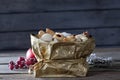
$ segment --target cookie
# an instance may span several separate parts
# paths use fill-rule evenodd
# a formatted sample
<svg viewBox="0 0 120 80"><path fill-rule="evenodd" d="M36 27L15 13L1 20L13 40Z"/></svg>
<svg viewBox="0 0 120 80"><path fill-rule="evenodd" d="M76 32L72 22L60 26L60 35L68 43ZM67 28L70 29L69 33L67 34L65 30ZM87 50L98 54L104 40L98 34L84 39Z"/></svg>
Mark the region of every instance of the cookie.
<svg viewBox="0 0 120 80"><path fill-rule="evenodd" d="M39 38L44 34L46 33L42 30L41 29L38 33L38 36Z"/></svg>
<svg viewBox="0 0 120 80"><path fill-rule="evenodd" d="M48 33L52 35L52 36L56 33L54 31L48 28L46 28L46 33Z"/></svg>
<svg viewBox="0 0 120 80"><path fill-rule="evenodd" d="M63 41L64 37L61 33L54 33L56 34L52 37L58 40L59 41Z"/></svg>

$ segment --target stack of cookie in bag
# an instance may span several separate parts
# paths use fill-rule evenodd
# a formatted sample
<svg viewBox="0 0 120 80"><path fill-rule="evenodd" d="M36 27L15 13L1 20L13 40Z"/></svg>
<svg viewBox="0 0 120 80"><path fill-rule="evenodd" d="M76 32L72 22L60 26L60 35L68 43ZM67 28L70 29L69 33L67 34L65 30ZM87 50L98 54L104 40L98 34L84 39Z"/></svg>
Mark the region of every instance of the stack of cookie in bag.
<svg viewBox="0 0 120 80"><path fill-rule="evenodd" d="M63 42L71 42L78 41L83 42L81 41L86 41L87 39L92 37L93 36L89 35L87 31L82 33L83 34L79 34L75 35L70 33L63 32L59 33L61 32L55 32L52 30L48 28L46 28L46 32L42 30L39 31L37 36L39 36L37 37L44 41L48 42L52 41Z"/></svg>
<svg viewBox="0 0 120 80"><path fill-rule="evenodd" d="M31 34L31 45L36 57L38 62L33 66L33 72L35 77L56 77L56 74L59 77L67 77L86 76L88 69L88 65L86 61L86 57L90 55L94 49L95 47L95 41L93 37L87 32L84 32L80 34L75 35L70 33L64 32L55 32L52 30L48 28L46 28L46 31L41 30L35 35Z"/></svg>

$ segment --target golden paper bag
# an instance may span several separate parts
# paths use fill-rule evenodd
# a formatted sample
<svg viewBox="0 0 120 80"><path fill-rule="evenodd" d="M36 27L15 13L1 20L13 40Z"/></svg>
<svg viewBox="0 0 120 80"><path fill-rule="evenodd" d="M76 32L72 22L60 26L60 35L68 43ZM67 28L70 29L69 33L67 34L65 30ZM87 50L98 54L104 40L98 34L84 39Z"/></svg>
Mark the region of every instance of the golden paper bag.
<svg viewBox="0 0 120 80"><path fill-rule="evenodd" d="M31 42L32 48L38 61L39 62L34 65L34 76L37 77L71 77L86 76L86 75L88 71L88 63L86 61L86 57L91 54L91 53L95 47L95 42L93 38L89 38L86 42L55 42L57 43L53 42L45 42L35 36L36 35L31 35Z"/></svg>

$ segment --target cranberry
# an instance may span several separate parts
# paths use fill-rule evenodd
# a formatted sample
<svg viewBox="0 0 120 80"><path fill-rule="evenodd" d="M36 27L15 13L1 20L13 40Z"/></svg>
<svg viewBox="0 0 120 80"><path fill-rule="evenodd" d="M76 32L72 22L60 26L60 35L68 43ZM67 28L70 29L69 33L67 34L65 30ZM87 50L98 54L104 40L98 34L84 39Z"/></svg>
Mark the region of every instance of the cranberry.
<svg viewBox="0 0 120 80"><path fill-rule="evenodd" d="M23 69L25 69L29 68L26 64L25 66L24 64Z"/></svg>
<svg viewBox="0 0 120 80"><path fill-rule="evenodd" d="M14 61L10 61L9 64L14 65L15 65L15 62Z"/></svg>
<svg viewBox="0 0 120 80"><path fill-rule="evenodd" d="M34 60L35 64L37 61L37 59L35 57Z"/></svg>
<svg viewBox="0 0 120 80"><path fill-rule="evenodd" d="M33 65L32 64L32 63L29 58L28 60L27 58L26 62L27 66Z"/></svg>
<svg viewBox="0 0 120 80"><path fill-rule="evenodd" d="M17 65L20 65L21 61L17 61Z"/></svg>
<svg viewBox="0 0 120 80"><path fill-rule="evenodd" d="M18 61L25 61L25 58L24 57L20 57L19 56Z"/></svg>
<svg viewBox="0 0 120 80"><path fill-rule="evenodd" d="M19 65L15 65L15 69L18 69L19 67Z"/></svg>
<svg viewBox="0 0 120 80"><path fill-rule="evenodd" d="M9 67L10 70L13 70L14 69L14 65L12 64L10 64Z"/></svg>
<svg viewBox="0 0 120 80"><path fill-rule="evenodd" d="M24 66L24 64L20 64L19 67L21 70Z"/></svg>

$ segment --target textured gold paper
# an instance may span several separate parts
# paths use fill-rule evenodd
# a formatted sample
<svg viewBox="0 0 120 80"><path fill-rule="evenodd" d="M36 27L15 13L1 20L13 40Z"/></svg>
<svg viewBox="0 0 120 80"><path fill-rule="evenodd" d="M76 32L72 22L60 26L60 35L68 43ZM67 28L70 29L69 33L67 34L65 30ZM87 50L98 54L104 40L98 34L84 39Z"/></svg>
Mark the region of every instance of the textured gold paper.
<svg viewBox="0 0 120 80"><path fill-rule="evenodd" d="M86 57L91 54L92 50L93 51L95 47L95 40L93 38L89 38L87 41L83 42L56 42L58 43L52 42L45 42L41 40L34 35L31 34L31 42L32 48L38 61L39 62L34 65L34 76L37 77L73 77L86 76L86 75L88 71L88 65L86 61Z"/></svg>

